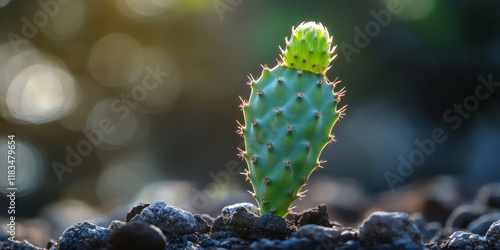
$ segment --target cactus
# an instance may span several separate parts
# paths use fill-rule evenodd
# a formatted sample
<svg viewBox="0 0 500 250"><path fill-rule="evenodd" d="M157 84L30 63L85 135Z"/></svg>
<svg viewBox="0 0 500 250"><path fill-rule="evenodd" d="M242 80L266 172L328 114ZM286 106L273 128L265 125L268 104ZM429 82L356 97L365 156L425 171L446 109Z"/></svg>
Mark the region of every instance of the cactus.
<svg viewBox="0 0 500 250"><path fill-rule="evenodd" d="M329 81L326 75L330 63L335 57L333 53L336 46L331 47L332 40L326 28L320 23L306 22L293 29L290 40L286 39L286 50L281 49L281 61L272 69L264 66L260 77L256 80L250 75L248 84L251 89L250 99L246 101L242 99L241 107L244 114L244 124L239 123L238 133L245 138L245 150L240 149L240 156L247 162L248 168L244 173L253 186L254 191L253 195L258 203L261 214L271 214L283 216L293 209L291 205L294 200L303 197L302 187L306 184L311 173L321 167L320 154L327 143L334 141L334 137L330 134L334 124L344 114L345 106L337 110L337 105L345 91L334 92L334 87L338 81Z"/></svg>

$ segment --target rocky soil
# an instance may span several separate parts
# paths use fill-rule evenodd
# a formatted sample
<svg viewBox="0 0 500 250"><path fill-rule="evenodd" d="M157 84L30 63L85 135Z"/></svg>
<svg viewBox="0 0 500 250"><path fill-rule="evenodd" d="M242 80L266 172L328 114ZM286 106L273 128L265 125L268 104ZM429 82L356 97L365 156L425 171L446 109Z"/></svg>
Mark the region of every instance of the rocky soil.
<svg viewBox="0 0 500 250"><path fill-rule="evenodd" d="M44 248L36 247L26 242L11 242L0 234L0 249L48 249L52 250L109 249L242 249L433 249L500 249L500 193L500 184L488 184L479 190L473 202L469 202L455 208L449 213L444 222L428 219L443 210L443 205L439 201L427 202L427 212L410 214L399 212L387 212L377 211L369 213L357 227L346 227L335 221L329 215L327 205L322 205L297 213L290 213L285 218L269 215L258 216L256 207L249 203L240 203L225 207L216 218L206 214L194 214L161 201L148 204L141 203L131 209L123 221L115 220L106 228L87 222L78 223L66 229L56 241L50 241Z"/></svg>

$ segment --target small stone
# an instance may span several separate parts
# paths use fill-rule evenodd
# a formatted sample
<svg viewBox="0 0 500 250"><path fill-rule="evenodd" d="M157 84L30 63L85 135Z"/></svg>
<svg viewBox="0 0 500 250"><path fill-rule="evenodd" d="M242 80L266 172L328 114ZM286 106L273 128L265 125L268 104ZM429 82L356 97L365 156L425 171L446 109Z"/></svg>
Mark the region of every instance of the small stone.
<svg viewBox="0 0 500 250"><path fill-rule="evenodd" d="M492 224L499 220L500 220L500 212L494 212L496 213L491 213L485 214L472 221L466 229L472 233L474 233L480 235L485 235L486 233L489 229Z"/></svg>
<svg viewBox="0 0 500 250"><path fill-rule="evenodd" d="M97 249L106 248L108 238L112 231L111 229L100 227L93 224L86 222L78 223L66 229L59 238L58 243L58 250L76 250Z"/></svg>
<svg viewBox="0 0 500 250"><path fill-rule="evenodd" d="M32 245L26 241L21 242L19 241L11 241L7 239L3 239L3 237L0 241L0 249L5 250L44 250L44 248L39 248Z"/></svg>
<svg viewBox="0 0 500 250"><path fill-rule="evenodd" d="M327 227L331 227L332 226L330 222L329 223L329 218L327 210L327 206L323 204L321 204L316 208L302 212L299 219L298 218L298 222L297 226L299 227L304 225L311 224Z"/></svg>
<svg viewBox="0 0 500 250"><path fill-rule="evenodd" d="M131 209L128 213L127 213L125 222L130 222L132 218L141 213L143 209L147 208L150 204L151 203L141 203L139 204Z"/></svg>
<svg viewBox="0 0 500 250"><path fill-rule="evenodd" d="M422 248L424 247L422 237L415 223L408 214L404 213L390 212L379 212L381 211L372 213L367 219L365 219L359 228L359 240L365 245L372 247L380 244L391 243L395 246L400 247L404 247L405 249Z"/></svg>
<svg viewBox="0 0 500 250"><path fill-rule="evenodd" d="M475 197L474 200L480 204L488 207L493 208L500 209L500 183L491 183L485 185L480 188Z"/></svg>
<svg viewBox="0 0 500 250"><path fill-rule="evenodd" d="M109 229L113 229L114 230L119 228L125 225L125 223L121 221L117 220L113 220L108 227Z"/></svg>
<svg viewBox="0 0 500 250"><path fill-rule="evenodd" d="M221 213L224 218L227 218L231 216L237 209L241 207L247 210L247 212L252 213L256 215L259 215L259 211L258 207L251 203L245 202L241 203L237 203L232 205L226 206L221 210Z"/></svg>
<svg viewBox="0 0 500 250"><path fill-rule="evenodd" d="M143 210L137 215L132 218L130 222L143 222L154 225L160 229L166 235L181 235L190 234L208 229L207 223L201 218L197 219L190 213L177 207L172 206L160 201L158 201L153 203Z"/></svg>
<svg viewBox="0 0 500 250"><path fill-rule="evenodd" d="M334 228L320 226L311 224L309 224L301 227L292 235L298 238L308 238L322 244L326 245L330 245L334 242L338 242L341 234L344 230L339 227L332 227Z"/></svg>
<svg viewBox="0 0 500 250"><path fill-rule="evenodd" d="M339 238L339 241L343 242L347 242L352 240L356 240L356 233L352 231L346 230L342 232Z"/></svg>
<svg viewBox="0 0 500 250"><path fill-rule="evenodd" d="M283 241L277 240L262 239L254 242L250 245L250 249L255 250L273 250L275 249L290 250L315 249L328 249L324 247L322 248L320 247L322 246L314 242L307 238L302 238L290 237Z"/></svg>
<svg viewBox="0 0 500 250"><path fill-rule="evenodd" d="M445 233L450 233L450 234L458 229L466 229L471 222L480 216L484 212L484 208L482 206L470 205L463 205L456 208L448 218L445 225L446 228Z"/></svg>
<svg viewBox="0 0 500 250"><path fill-rule="evenodd" d="M159 250L163 250L166 245L166 239L160 229L155 226L141 222L132 222L112 232L108 239L109 244L111 245L113 250L133 250L138 249Z"/></svg>
<svg viewBox="0 0 500 250"><path fill-rule="evenodd" d="M362 248L360 242L355 240L352 240L348 241L341 246L336 249L343 250L363 250L367 248Z"/></svg>
<svg viewBox="0 0 500 250"><path fill-rule="evenodd" d="M486 241L483 237L476 234L469 233L461 231L457 231L452 234L444 245L444 248L447 249L488 249L488 246Z"/></svg>
<svg viewBox="0 0 500 250"><path fill-rule="evenodd" d="M491 225L485 236L486 241L487 241L492 249L500 249L500 220Z"/></svg>
<svg viewBox="0 0 500 250"><path fill-rule="evenodd" d="M439 246L441 245L436 242L429 242L431 243L426 243L425 246L427 249L432 250L441 250L443 249Z"/></svg>
<svg viewBox="0 0 500 250"><path fill-rule="evenodd" d="M302 215L301 213L297 213L297 212L292 211L288 213L287 213L284 218L288 221L292 222L293 224L297 226L298 225L298 221Z"/></svg>

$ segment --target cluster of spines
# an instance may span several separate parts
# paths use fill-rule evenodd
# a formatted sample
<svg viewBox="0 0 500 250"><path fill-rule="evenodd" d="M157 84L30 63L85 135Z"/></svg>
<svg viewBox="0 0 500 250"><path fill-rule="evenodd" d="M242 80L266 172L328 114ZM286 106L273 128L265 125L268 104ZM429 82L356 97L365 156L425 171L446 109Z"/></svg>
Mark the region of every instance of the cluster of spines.
<svg viewBox="0 0 500 250"><path fill-rule="evenodd" d="M308 22L306 23L301 23L297 28L293 27L291 38L285 37L285 49L280 48L282 61L285 66L302 70L306 70L318 74L325 74L330 67L330 63L338 56L333 54L337 46L331 46L333 40L328 31L321 23Z"/></svg>

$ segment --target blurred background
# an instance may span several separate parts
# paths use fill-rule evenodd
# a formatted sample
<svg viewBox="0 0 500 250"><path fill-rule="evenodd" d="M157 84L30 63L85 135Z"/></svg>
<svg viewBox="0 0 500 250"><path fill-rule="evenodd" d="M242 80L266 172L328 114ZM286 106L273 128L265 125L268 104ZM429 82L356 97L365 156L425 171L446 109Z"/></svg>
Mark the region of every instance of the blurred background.
<svg viewBox="0 0 500 250"><path fill-rule="evenodd" d="M215 217L223 206L242 201L255 202L246 191L252 187L237 173L247 167L236 155L244 140L236 134L236 120L243 120L238 97L248 98L247 75L260 76L261 64L274 66L285 36L289 36L291 27L305 21L320 21L328 28L337 46L337 55L328 74L331 80L338 77L348 92L340 104L348 104L347 115L332 129L338 140L323 151L324 168L313 174L307 198L298 203L298 210L322 203L343 204L361 204L373 195L395 192L436 178L457 188L459 195L471 196L481 184L500 179L500 86L479 87L485 82L500 82L500 20L497 16L499 1L472 1L400 0L354 2L336 1L163 0L131 0L97 1L64 0L21 1L0 0L0 192L7 193L7 135L16 134L17 195L16 218L27 222L18 229L18 236L27 235L31 227L47 227L49 237L56 237L72 223L90 219L105 226L112 219L123 219L127 210L139 202L162 200L195 213L209 213ZM427 155L414 141L431 139L434 129L442 130L446 139ZM416 163L412 174L400 174L401 158ZM7 216L8 201L3 193L0 202L0 217Z"/></svg>

